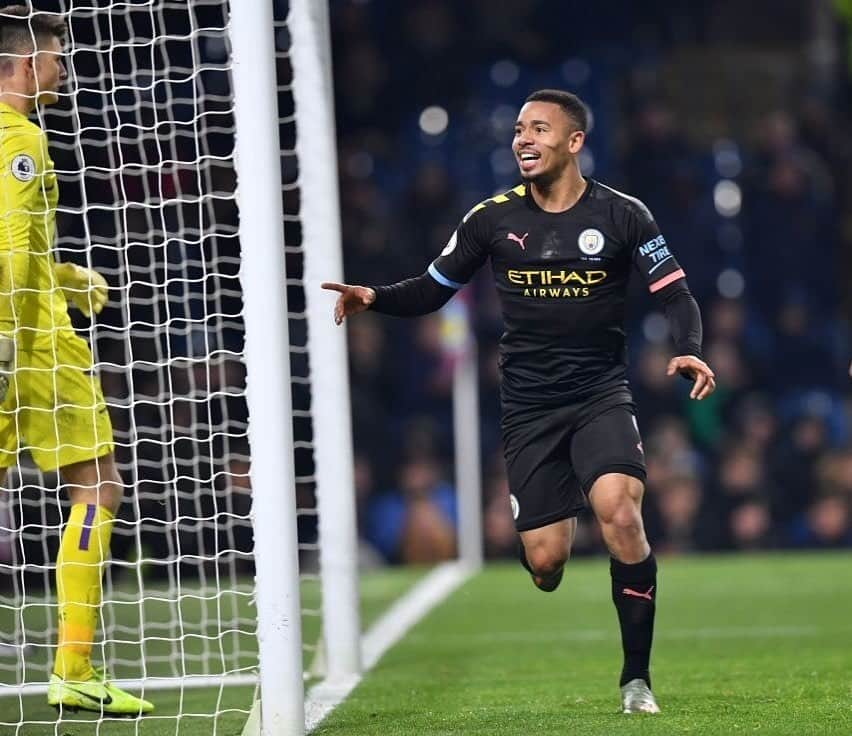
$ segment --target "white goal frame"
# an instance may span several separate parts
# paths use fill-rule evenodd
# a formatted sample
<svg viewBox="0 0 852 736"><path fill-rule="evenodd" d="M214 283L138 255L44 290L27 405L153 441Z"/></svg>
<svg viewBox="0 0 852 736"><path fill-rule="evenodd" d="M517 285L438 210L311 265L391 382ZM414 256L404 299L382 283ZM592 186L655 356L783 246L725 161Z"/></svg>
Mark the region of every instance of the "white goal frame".
<svg viewBox="0 0 852 736"><path fill-rule="evenodd" d="M249 437L252 450L251 470L257 601L262 734L296 736L303 733L304 707L301 619L293 441L283 217L278 141L277 83L270 59L274 58L272 4L240 0L232 3L230 17L235 108L237 191L243 257L240 276L243 284Z"/></svg>
<svg viewBox="0 0 852 736"><path fill-rule="evenodd" d="M272 5L255 0L233 0L231 10L231 34L236 117L238 193L243 243L243 268L250 425L260 661L261 733L278 736L302 734L305 728L297 537L287 318L285 256L278 135L277 85L275 77ZM305 295L308 327L308 353L311 363L313 441L319 523L325 681L336 686L356 682L360 672L361 646L357 578L357 546L347 352L344 330L336 329L320 296L320 281L343 279L327 4L308 0L291 0L288 22L297 131L296 148L299 169ZM312 130L309 143L298 132L299 120Z"/></svg>

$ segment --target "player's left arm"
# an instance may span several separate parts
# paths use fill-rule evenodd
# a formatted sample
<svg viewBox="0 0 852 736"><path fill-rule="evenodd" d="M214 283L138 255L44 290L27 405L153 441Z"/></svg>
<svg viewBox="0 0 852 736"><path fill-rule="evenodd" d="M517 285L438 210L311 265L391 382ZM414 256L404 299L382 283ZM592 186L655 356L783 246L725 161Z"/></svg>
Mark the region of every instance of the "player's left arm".
<svg viewBox="0 0 852 736"><path fill-rule="evenodd" d="M663 307L668 320L677 355L670 360L667 369L667 375L678 373L693 381L690 398L700 400L707 396L715 390L715 375L702 358L701 346L702 338L702 327L700 311L697 303L690 292L685 278L681 278L655 293Z"/></svg>
<svg viewBox="0 0 852 736"><path fill-rule="evenodd" d="M646 281L649 290L660 302L668 319L676 353L669 363L667 369L668 376L679 373L693 382L690 398L700 400L711 394L715 389L715 375L702 357L702 325L699 307L689 289L683 269L679 265L649 211L637 200L637 206L631 209L626 227L628 237L634 248L633 255L634 263Z"/></svg>

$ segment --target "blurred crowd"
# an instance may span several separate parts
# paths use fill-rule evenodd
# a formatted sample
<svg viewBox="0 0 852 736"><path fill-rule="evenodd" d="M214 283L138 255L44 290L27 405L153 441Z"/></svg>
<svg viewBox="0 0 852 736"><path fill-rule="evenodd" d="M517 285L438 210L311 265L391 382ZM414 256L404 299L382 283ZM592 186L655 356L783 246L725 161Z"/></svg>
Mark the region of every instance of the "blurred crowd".
<svg viewBox="0 0 852 736"><path fill-rule="evenodd" d="M665 551L852 546L852 461L849 364L852 267L852 136L848 28L827 4L793 0L608 2L606 8L554 1L331 0L331 20L346 279L353 283L384 284L423 272L471 205L518 183L510 142L518 106L532 89L558 86L578 93L590 106L594 121L580 162L584 173L645 200L683 266L704 314L705 356L718 376L718 391L700 405L687 399L688 383L663 375L671 349L661 308L636 283L629 310L630 373L648 465L646 521L653 544ZM250 493L237 207L234 196L232 116L225 19L219 5L170 6L156 16L129 4L122 25L105 15L73 14L73 94L45 114L60 181L58 257L94 265L110 282L114 297L94 325L73 317L91 339L115 428L117 459L132 493L119 514L113 559L145 559L154 573L200 575L227 557L251 569ZM379 562L430 562L456 552L454 462L452 430L453 352L444 315L398 321L367 312L348 324L359 521L365 556ZM298 166L295 157L285 0L275 4L291 340L294 420L300 540L311 550L317 534L311 450L309 363L304 312ZM499 436L497 344L502 328L489 268L462 293L478 343L486 553L514 556L516 544ZM25 459L0 508L0 562L21 552L29 562L53 558L60 518L56 479L41 477ZM575 552L592 554L604 550L587 514L581 521ZM151 33L168 39L155 61L148 46L130 40ZM20 549L11 544L10 529L20 529Z"/></svg>
<svg viewBox="0 0 852 736"><path fill-rule="evenodd" d="M852 547L852 409L849 379L852 225L852 132L845 28L840 19L802 3L695 2L674 10L669 3L614 3L603 9L532 0L496 7L486 2L343 0L331 4L346 279L352 283L383 284L421 273L472 204L518 183L510 148L513 117L526 94L539 87L560 87L576 92L588 103L595 119L581 163L584 173L645 200L682 265L703 312L705 357L718 376L718 392L702 403L689 402L687 382L664 375L671 350L666 322L656 302L634 283L628 321L632 383L648 466L645 513L649 536L660 551ZM369 553L391 562L424 562L454 555L455 505L452 456L452 351L447 349L441 314L408 321L366 313L348 324L360 527ZM501 324L489 268L465 291L479 344L486 550L490 556L514 555L517 538L512 524L499 437L496 350ZM574 549L579 554L604 550L587 514ZM767 28L765 11L778 21ZM808 54L819 43L823 56Z"/></svg>

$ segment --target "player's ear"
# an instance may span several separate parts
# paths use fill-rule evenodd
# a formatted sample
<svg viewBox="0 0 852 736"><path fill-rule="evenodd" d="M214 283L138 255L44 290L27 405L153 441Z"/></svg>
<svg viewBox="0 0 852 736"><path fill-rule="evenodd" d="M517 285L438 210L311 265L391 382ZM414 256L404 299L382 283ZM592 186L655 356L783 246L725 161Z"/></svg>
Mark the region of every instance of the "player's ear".
<svg viewBox="0 0 852 736"><path fill-rule="evenodd" d="M20 62L22 71L26 75L28 79L34 79L36 74L35 69L35 54L31 54L21 58Z"/></svg>
<svg viewBox="0 0 852 736"><path fill-rule="evenodd" d="M573 154L579 153L584 143L585 137L585 132L577 130L569 134L569 151Z"/></svg>

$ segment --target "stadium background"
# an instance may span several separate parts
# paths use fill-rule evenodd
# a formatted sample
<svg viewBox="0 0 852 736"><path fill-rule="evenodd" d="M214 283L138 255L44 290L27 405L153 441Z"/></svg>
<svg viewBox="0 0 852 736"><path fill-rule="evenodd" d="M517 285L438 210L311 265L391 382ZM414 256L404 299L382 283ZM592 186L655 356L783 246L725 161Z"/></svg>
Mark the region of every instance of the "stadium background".
<svg viewBox="0 0 852 736"><path fill-rule="evenodd" d="M652 542L661 551L852 547L852 450L850 446L849 337L852 273L852 139L849 30L852 8L845 2L613 2L602 5L528 0L498 5L488 1L331 2L346 278L350 283L381 284L421 273L471 205L518 182L510 147L512 123L521 100L536 87L560 87L579 93L595 113L583 171L646 201L684 268L704 314L706 358L718 375L717 394L700 404L688 402L686 383L664 377L670 349L660 308L637 287L629 311L631 375L649 468L645 514ZM452 555L451 371L438 314L412 322L366 314L349 323L359 516L367 555L395 562L422 562ZM486 550L489 556L514 555L515 545L498 434L496 347L502 325L487 267L467 292L479 338ZM587 519L575 546L577 554L604 551Z"/></svg>
<svg viewBox="0 0 852 736"><path fill-rule="evenodd" d="M637 288L630 313L632 376L649 463L647 517L650 535L660 552L774 548L852 548L849 342L851 263L850 2L779 2L607 3L603 9L572 2L412 0L331 0L346 277L351 282L382 283L422 272L470 205L517 182L508 146L516 107L531 89L548 85L571 88L589 102L595 115L585 172L645 199L673 244L705 312L706 352L721 381L714 400L690 406L684 382L665 380L665 326L652 299ZM234 577L225 583L228 593L252 573L239 259L228 49L220 0L116 5L139 25L131 28L98 15L104 3L44 0L39 9L74 8L73 31L84 50L74 59L80 119L66 99L45 115L61 181L60 256L84 262L86 250L117 292L91 332L118 440L117 457L139 503L124 503L113 544L115 590L135 589L126 560L145 554L145 595L197 582L220 582L215 556L226 549ZM341 717L359 721L364 732L429 733L417 718L457 718L464 733L561 733L574 724L588 733L612 733L610 678L618 641L599 623L611 615L602 548L586 518L575 551L601 557L572 566L571 597L540 597L515 563L490 568L379 669ZM777 733L847 732L846 666L842 555L686 558L666 561L668 600L657 638L661 693L676 720L661 721L660 729L718 733L717 723L779 723ZM364 563L430 561L454 555L450 369L441 316L406 322L367 314L349 323L361 549ZM0 509L0 592L25 590L37 621L61 516L54 479L41 479L25 460L20 484ZM515 546L498 438L496 347L500 326L487 268L467 294L479 339L487 555L514 557ZM298 181L284 0L275 0L288 276L297 280L301 273ZM219 612L151 601L146 631L162 635L157 673L206 668L208 657L184 640L220 633ZM181 694L156 700L166 733L195 720L201 734L222 703L203 691L191 702ZM296 464L304 570L314 565L316 532L310 452L299 449ZM364 574L367 624L423 567ZM305 345L304 299L299 286L288 285L292 345ZM566 669L552 631L564 624L567 599L578 638L560 629L575 665ZM145 18L153 17L155 34L175 36L153 50L122 44L134 34L149 36ZM138 648L122 648L108 657L121 673L138 674ZM40 696L32 696L17 715L4 704L0 716L52 718ZM253 610L247 616L245 650L233 652L253 664ZM47 652L51 626L38 622L29 637ZM295 383L294 409L310 406L308 383ZM120 617L105 631L114 640L137 623ZM307 355L294 352L293 375L310 378ZM469 726L470 703L481 703L482 731ZM295 420L295 440L310 440L310 423ZM234 706L245 709L252 695L235 688ZM37 572L17 578L21 556ZM565 713L566 691L583 707ZM496 646L501 639L527 642L523 648ZM99 56L90 50L108 38L110 49ZM553 731L540 728L542 713L553 720ZM317 640L316 620L305 639Z"/></svg>
<svg viewBox="0 0 852 736"><path fill-rule="evenodd" d="M848 368L852 270L852 137L850 87L852 9L844 2L694 2L680 8L666 2L586 4L526 0L495 8L493 2L334 0L330 3L346 280L353 283L382 284L422 272L471 205L518 182L509 146L514 115L527 92L547 85L573 90L589 103L595 118L583 162L584 171L647 202L684 267L705 316L705 354L718 376L718 392L702 404L689 403L686 384L663 376L669 349L664 319L651 298L636 288L629 312L631 375L649 467L646 519L652 542L662 552L789 547L852 547L852 459ZM116 99L101 92L105 60L81 52L74 58L80 108L93 116L76 121L64 102L46 113L61 183L60 254L82 262L90 241L92 263L113 283L132 278L126 307L114 300L97 321L96 352L118 439L117 458L141 498L139 509L125 503L112 552L116 559L134 556L131 522L141 516L143 552L154 559L215 549L221 533L250 571L248 468L237 231L226 41L219 31L202 37L197 60L189 44L170 42L155 63L168 71L148 95L127 89ZM364 564L429 562L455 555L450 363L440 314L409 322L366 313L348 324L359 524ZM489 557L513 556L516 549L498 434L496 347L501 327L489 269L466 292L479 342L485 543ZM43 504L38 479L25 464L14 526L22 530L20 552L33 563L51 558L59 536L42 534L43 523L60 524L60 507ZM75 10L71 29L81 44L112 37L111 73L133 67L132 49L119 43L136 29L112 26L95 10ZM278 31L279 114L285 121L292 110L287 28ZM314 507L311 452L296 450L299 507ZM293 121L280 126L284 187L297 181ZM313 565L316 515L298 517L307 566ZM199 27L221 28L221 6L198 2L193 11ZM174 8L158 14L159 32L185 33L186 12ZM574 548L577 554L604 552L587 518ZM198 80L206 106L201 115L191 107L193 61L204 65ZM76 147L105 169L80 178ZM158 137L122 123L122 112L135 121L139 109ZM291 344L305 345L304 318L291 320ZM295 384L294 409L310 404L308 384ZM300 244L299 224L294 217L285 223L287 244ZM301 277L301 254L290 248L287 275ZM309 376L307 355L293 354L293 375ZM300 286L287 291L293 314L305 308ZM207 521L219 510L234 521L225 532ZM298 193L286 190L285 214L298 215ZM295 440L310 439L310 425L296 420ZM109 140L100 133L108 110L106 123L121 132ZM128 201L121 224L109 206ZM157 127L158 108L178 124ZM127 336L133 339L133 366L125 358ZM288 4L278 1L275 18L284 21ZM43 2L40 10L62 9L63 3ZM122 252L122 229L133 243Z"/></svg>

